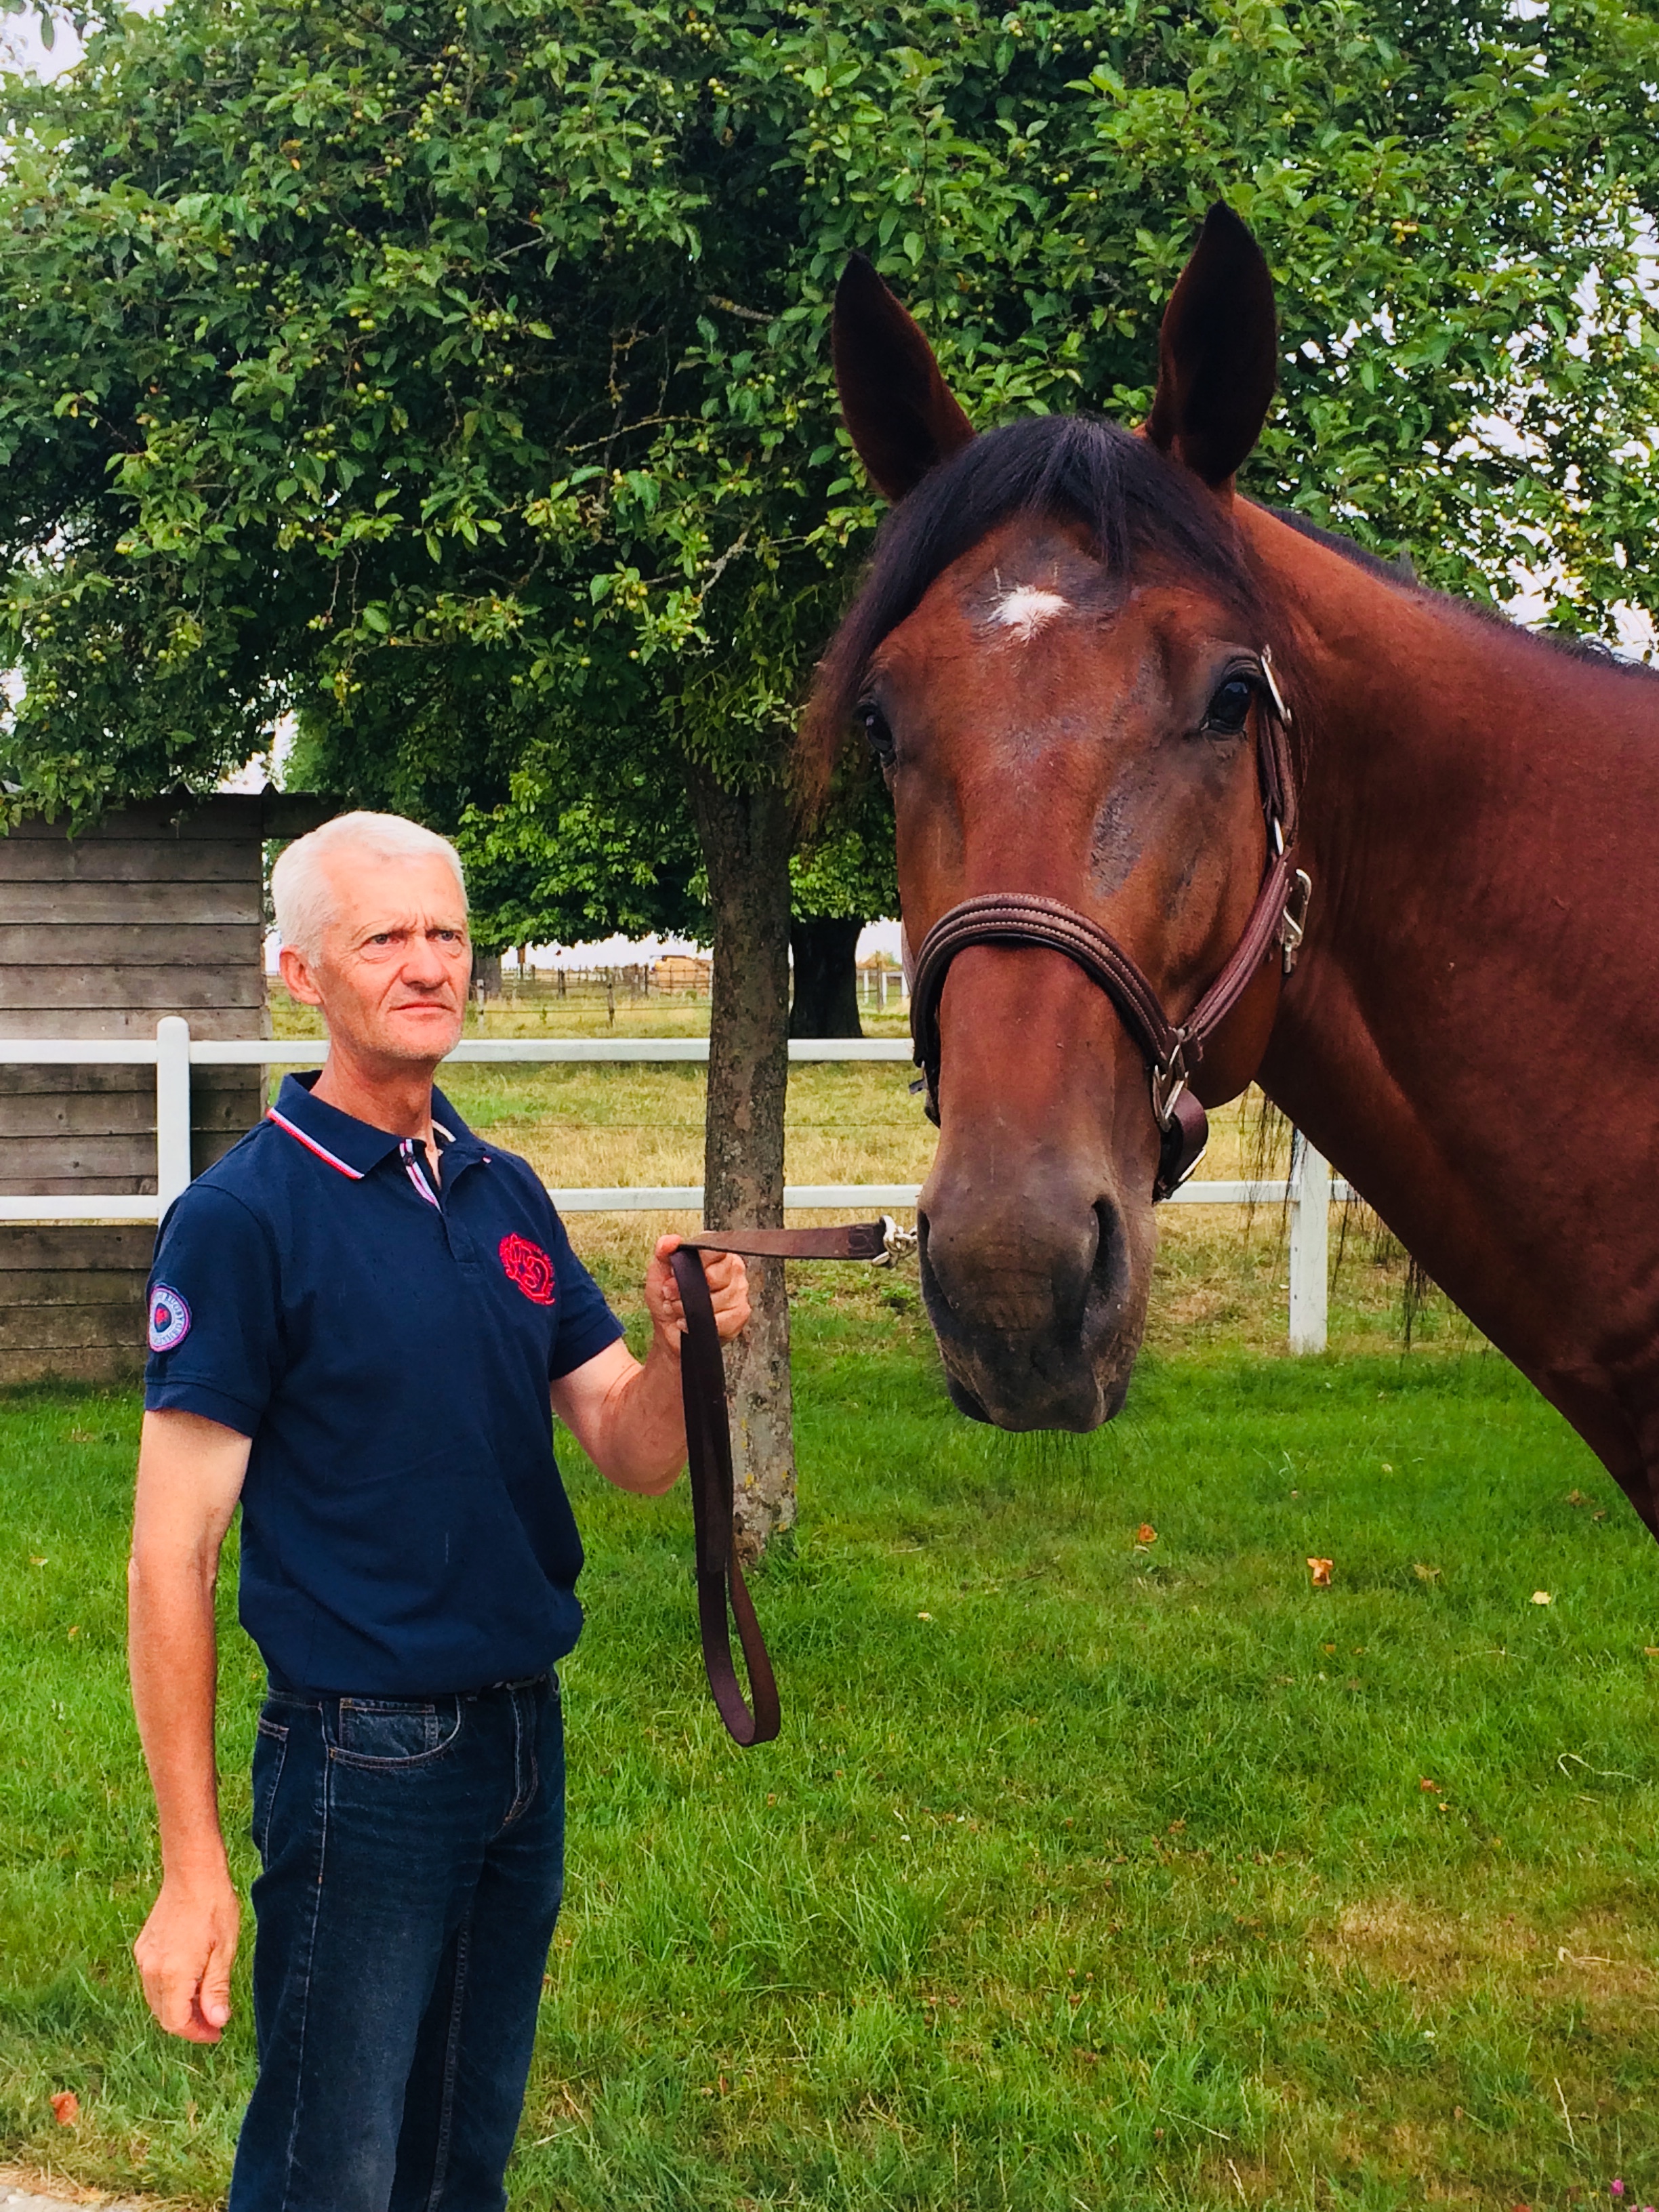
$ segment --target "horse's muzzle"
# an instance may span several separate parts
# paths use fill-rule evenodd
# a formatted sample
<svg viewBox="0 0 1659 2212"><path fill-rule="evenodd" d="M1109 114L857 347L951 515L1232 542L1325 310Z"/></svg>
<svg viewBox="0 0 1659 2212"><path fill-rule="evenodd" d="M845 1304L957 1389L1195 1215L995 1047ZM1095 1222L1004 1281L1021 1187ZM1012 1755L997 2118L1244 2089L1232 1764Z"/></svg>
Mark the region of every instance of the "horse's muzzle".
<svg viewBox="0 0 1659 2212"><path fill-rule="evenodd" d="M939 1340L952 1400L963 1412L1010 1430L1091 1431L1121 1409L1144 1323L1150 1251L1142 1254L1115 1201L1102 1196L1090 1201L1051 1183L986 1204L960 1178L936 1173L918 1210L921 1286L928 1314Z"/></svg>

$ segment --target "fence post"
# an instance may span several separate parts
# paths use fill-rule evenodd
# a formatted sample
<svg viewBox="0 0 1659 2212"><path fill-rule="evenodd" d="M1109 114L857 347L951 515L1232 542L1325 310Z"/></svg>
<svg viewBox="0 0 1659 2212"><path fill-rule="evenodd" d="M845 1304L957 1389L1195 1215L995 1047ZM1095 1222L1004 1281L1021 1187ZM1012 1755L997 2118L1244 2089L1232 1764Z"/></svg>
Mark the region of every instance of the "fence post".
<svg viewBox="0 0 1659 2212"><path fill-rule="evenodd" d="M1331 1179L1328 1164L1299 1132L1295 1135L1289 1245L1289 1342L1295 1353L1322 1352L1327 1347L1328 1224Z"/></svg>
<svg viewBox="0 0 1659 2212"><path fill-rule="evenodd" d="M178 1015L161 1018L156 1025L156 1166L158 1210L163 1214L191 1180L190 1028L186 1020Z"/></svg>

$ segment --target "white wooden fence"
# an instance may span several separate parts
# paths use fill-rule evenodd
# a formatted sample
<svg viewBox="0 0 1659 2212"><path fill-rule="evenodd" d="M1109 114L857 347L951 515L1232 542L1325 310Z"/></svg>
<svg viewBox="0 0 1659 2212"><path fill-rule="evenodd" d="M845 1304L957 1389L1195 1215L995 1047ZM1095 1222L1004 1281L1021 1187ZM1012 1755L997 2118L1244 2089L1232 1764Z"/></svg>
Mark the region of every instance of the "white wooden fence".
<svg viewBox="0 0 1659 2212"><path fill-rule="evenodd" d="M155 1039L0 1039L0 1065L153 1065L156 1078L156 1194L152 1196L68 1198L0 1195L0 1223L157 1221L191 1180L191 1071L193 1066L284 1066L313 1064L319 1056L319 1039L193 1041L186 1019L171 1015L158 1021ZM1327 1344L1328 1217L1331 1201L1346 1198L1346 1186L1334 1183L1326 1161L1298 1136L1294 1142L1291 1179L1188 1182L1169 1202L1188 1205L1289 1205L1289 1341L1295 1352L1322 1352ZM466 1040L449 1056L452 1063L707 1062L707 1038L597 1038ZM551 1189L552 1200L562 1212L592 1211L702 1211L702 1188L699 1186ZM866 1210L915 1206L919 1184L787 1185L784 1205L791 1209ZM791 1061L903 1061L911 1054L903 1039L792 1040Z"/></svg>

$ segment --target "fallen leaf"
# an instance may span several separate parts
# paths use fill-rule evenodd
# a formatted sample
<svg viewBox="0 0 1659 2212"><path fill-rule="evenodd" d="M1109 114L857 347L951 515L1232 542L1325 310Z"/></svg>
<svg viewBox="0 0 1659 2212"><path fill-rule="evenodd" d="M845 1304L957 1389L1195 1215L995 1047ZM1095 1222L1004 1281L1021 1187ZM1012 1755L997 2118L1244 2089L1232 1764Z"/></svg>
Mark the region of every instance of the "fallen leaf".
<svg viewBox="0 0 1659 2212"><path fill-rule="evenodd" d="M1152 1525L1147 1522L1142 1522L1136 1531L1136 1542L1142 1545L1150 1545L1157 1540L1158 1532Z"/></svg>
<svg viewBox="0 0 1659 2212"><path fill-rule="evenodd" d="M72 1625L67 1631L67 1638L72 1640L79 1635L80 1629L78 1625Z"/></svg>
<svg viewBox="0 0 1659 2212"><path fill-rule="evenodd" d="M43 1567L49 1563L46 1556L30 1555L30 1565L38 1567Z"/></svg>
<svg viewBox="0 0 1659 2212"><path fill-rule="evenodd" d="M1568 1493L1566 1502L1572 1506L1581 1506L1588 1502L1584 1493L1575 1488Z"/></svg>
<svg viewBox="0 0 1659 2212"><path fill-rule="evenodd" d="M1420 1579L1425 1582L1431 1582L1440 1578L1443 1571L1440 1568L1419 1562L1414 1564L1413 1573Z"/></svg>
<svg viewBox="0 0 1659 2212"><path fill-rule="evenodd" d="M79 2096L74 2092L66 2090L54 2093L49 2100L56 2124L64 2127L71 2127L77 2124L80 2115Z"/></svg>
<svg viewBox="0 0 1659 2212"><path fill-rule="evenodd" d="M1419 1790L1425 1792L1435 1792L1438 1790L1439 1785L1431 1778L1424 1778L1419 1780Z"/></svg>
<svg viewBox="0 0 1659 2212"><path fill-rule="evenodd" d="M1652 1658L1659 1658L1659 1646L1648 1646L1644 1648L1644 1656Z"/></svg>
<svg viewBox="0 0 1659 2212"><path fill-rule="evenodd" d="M931 1621L933 1618L930 1611L919 1611L917 1616L920 1620Z"/></svg>
<svg viewBox="0 0 1659 2212"><path fill-rule="evenodd" d="M1384 1462L1381 1463L1382 1471L1389 1473L1394 1472L1393 1465L1389 1462Z"/></svg>
<svg viewBox="0 0 1659 2212"><path fill-rule="evenodd" d="M1535 1606L1547 1606L1553 1602L1552 1595L1547 1591L1536 1590L1532 1594L1531 1601Z"/></svg>
<svg viewBox="0 0 1659 2212"><path fill-rule="evenodd" d="M1310 1557L1306 1563L1310 1572L1312 1584L1316 1587L1329 1587L1334 1565L1332 1559Z"/></svg>

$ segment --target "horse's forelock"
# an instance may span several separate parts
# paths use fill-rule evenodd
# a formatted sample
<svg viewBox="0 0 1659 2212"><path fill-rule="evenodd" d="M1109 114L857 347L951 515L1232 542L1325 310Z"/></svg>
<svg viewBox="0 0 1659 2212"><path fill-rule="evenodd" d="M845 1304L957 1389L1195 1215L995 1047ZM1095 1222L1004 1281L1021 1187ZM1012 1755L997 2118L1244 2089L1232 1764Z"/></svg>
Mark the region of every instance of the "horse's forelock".
<svg viewBox="0 0 1659 2212"><path fill-rule="evenodd" d="M1102 565L1120 573L1151 556L1192 571L1243 611L1256 612L1259 597L1224 510L1186 471L1146 441L1092 415L1030 416L977 438L923 479L884 521L861 589L824 654L801 727L796 768L800 796L810 811L822 805L871 661L882 640L910 614L939 574L1000 525L1019 514L1081 523Z"/></svg>

